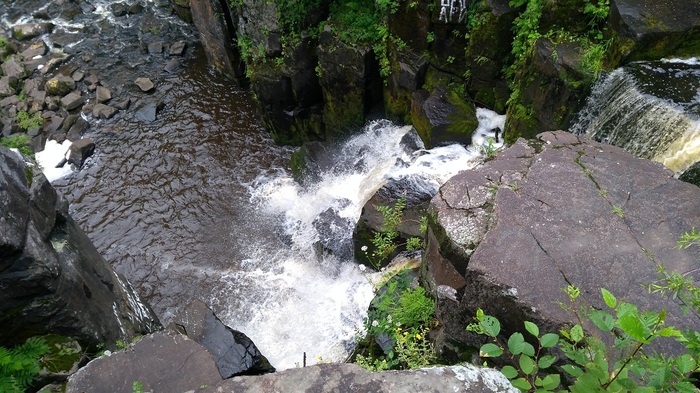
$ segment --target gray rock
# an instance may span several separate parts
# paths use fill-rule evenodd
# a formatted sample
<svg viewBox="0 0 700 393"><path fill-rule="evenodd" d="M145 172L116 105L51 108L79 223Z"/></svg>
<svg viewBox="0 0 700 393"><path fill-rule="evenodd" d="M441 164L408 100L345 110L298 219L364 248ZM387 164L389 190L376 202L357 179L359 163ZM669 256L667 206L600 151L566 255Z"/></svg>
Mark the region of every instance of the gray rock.
<svg viewBox="0 0 700 393"><path fill-rule="evenodd" d="M96 99L98 103L105 103L111 100L112 96L111 91L105 87L101 86L97 86L96 89Z"/></svg>
<svg viewBox="0 0 700 393"><path fill-rule="evenodd" d="M84 132L89 128L89 124L86 120L79 116L78 116L73 125L71 125L66 135L66 139L67 139L73 142L79 139Z"/></svg>
<svg viewBox="0 0 700 393"><path fill-rule="evenodd" d="M0 98L2 98L14 95L16 92L15 86L16 84L17 78L5 76L0 78Z"/></svg>
<svg viewBox="0 0 700 393"><path fill-rule="evenodd" d="M142 78L137 78L134 83L144 92L148 92L150 91L154 88L154 84L153 83L149 78L141 77Z"/></svg>
<svg viewBox="0 0 700 393"><path fill-rule="evenodd" d="M153 42L148 44L148 53L151 54L161 54L163 51L163 43L159 41L157 42Z"/></svg>
<svg viewBox="0 0 700 393"><path fill-rule="evenodd" d="M70 77L60 74L52 78L47 81L44 88L48 95L64 96L75 89L76 85L75 81Z"/></svg>
<svg viewBox="0 0 700 393"><path fill-rule="evenodd" d="M83 71L77 70L72 73L71 77L75 82L79 82L83 79L85 75Z"/></svg>
<svg viewBox="0 0 700 393"><path fill-rule="evenodd" d="M205 51L209 64L234 81L238 80L245 75L244 67L237 51L234 51L232 44L235 33L229 30L224 18L217 15L224 15L221 2L214 0L204 0L200 1L190 2L190 9L193 22L199 33L200 40Z"/></svg>
<svg viewBox="0 0 700 393"><path fill-rule="evenodd" d="M224 325L203 302L195 300L187 306L183 312L174 322L178 330L203 346L211 353L222 379L226 379L239 375L258 375L276 371L247 336Z"/></svg>
<svg viewBox="0 0 700 393"><path fill-rule="evenodd" d="M75 109L81 106L84 102L84 98L80 94L75 92L71 92L62 98L60 101L62 105L66 110L70 111Z"/></svg>
<svg viewBox="0 0 700 393"><path fill-rule="evenodd" d="M79 168L81 168L85 160L89 157L94 153L95 145L91 138L84 138L74 141L71 145L67 161L72 164Z"/></svg>
<svg viewBox="0 0 700 393"><path fill-rule="evenodd" d="M15 38L19 40L28 40L40 36L40 35L50 33L53 29L54 25L50 23L28 23L16 25L12 27L12 33Z"/></svg>
<svg viewBox="0 0 700 393"><path fill-rule="evenodd" d="M186 42L184 41L178 41L171 45L171 46L169 50L169 55L174 56L179 56L183 54L186 47Z"/></svg>
<svg viewBox="0 0 700 393"><path fill-rule="evenodd" d="M119 337L129 339L135 335L149 333L159 325L157 319L124 278L113 271L68 213L67 206L41 173L36 174L28 187L24 163L15 153L0 147L0 272L0 314L12 313L12 318L3 320L3 327L0 331L0 345L6 346L20 342L30 336L53 333L76 337L83 344L96 345L102 343L113 344Z"/></svg>
<svg viewBox="0 0 700 393"><path fill-rule="evenodd" d="M38 41L31 45L21 53L22 57L26 60L32 59L37 56L44 56L48 52L48 48L46 44L42 41Z"/></svg>
<svg viewBox="0 0 700 393"><path fill-rule="evenodd" d="M131 101L129 98L127 98L123 100L118 102L119 103L114 104L114 107L120 110L126 110L129 108Z"/></svg>
<svg viewBox="0 0 700 393"><path fill-rule="evenodd" d="M125 350L95 359L70 377L65 393L79 393L83 392L104 393L131 391L133 381L143 382L143 391L166 392L198 391L205 384L208 390L223 392L256 393L297 392L321 393L330 392L353 393L409 393L442 392L487 393L491 392L514 393L518 392L501 373L493 369L481 368L471 365L440 367L403 371L371 372L353 364L325 364L287 370L275 373L256 376L239 376L223 381L216 369L212 355L199 344L185 336L166 332L159 332L145 337ZM173 359L178 359L178 367L173 367Z"/></svg>
<svg viewBox="0 0 700 393"><path fill-rule="evenodd" d="M146 102L138 104L135 113L135 117L141 121L149 123L155 121L157 117L157 112L158 110L156 102Z"/></svg>
<svg viewBox="0 0 700 393"><path fill-rule="evenodd" d="M128 11L128 6L126 3L122 2L117 2L119 3L113 3L109 6L112 12L115 17L119 17L127 15Z"/></svg>
<svg viewBox="0 0 700 393"><path fill-rule="evenodd" d="M112 106L110 106L100 103L94 105L92 112L93 117L98 118L105 119L109 119L115 115L118 111L118 109Z"/></svg>
<svg viewBox="0 0 700 393"><path fill-rule="evenodd" d="M27 72L23 64L17 61L14 56L7 60L0 66L5 76L13 77L19 79L24 78Z"/></svg>
<svg viewBox="0 0 700 393"><path fill-rule="evenodd" d="M80 38L80 34L73 34L65 32L59 32L61 33L51 34L51 41L55 47L61 48L65 48L70 44L77 42Z"/></svg>
<svg viewBox="0 0 700 393"><path fill-rule="evenodd" d="M530 143L520 140L493 160L476 169L462 172L448 181L431 201L430 211L435 220L430 227L425 258L426 280L432 291L444 284L455 289L458 303L448 299L438 300L438 315L443 329L439 346L445 354L463 345L479 346L480 340L464 330L464 325L479 308L500 319L506 336L522 327L522 320L537 322L542 332L558 332L562 324L574 321L573 315L560 308L558 302L568 302L562 290L570 283L580 288L583 301L602 309L607 308L600 297L600 288L607 288L620 299L637 304L641 310L668 310L666 324L682 328L697 328L697 320L689 315L682 316L678 305L669 298L648 293L644 286L658 279L656 264L664 264L669 271L684 273L693 271L700 257L700 247L678 250L674 247L679 236L700 222L700 188L673 178L672 173L656 162L636 158L619 148L586 140L562 131L540 134L539 140ZM666 354L677 353L680 346L675 340L657 340L652 346ZM620 217L615 213L614 206L620 209Z"/></svg>
<svg viewBox="0 0 700 393"><path fill-rule="evenodd" d="M48 60L45 66L41 68L40 73L44 75L51 72L64 62L70 59L72 56L63 54L61 55L57 55Z"/></svg>

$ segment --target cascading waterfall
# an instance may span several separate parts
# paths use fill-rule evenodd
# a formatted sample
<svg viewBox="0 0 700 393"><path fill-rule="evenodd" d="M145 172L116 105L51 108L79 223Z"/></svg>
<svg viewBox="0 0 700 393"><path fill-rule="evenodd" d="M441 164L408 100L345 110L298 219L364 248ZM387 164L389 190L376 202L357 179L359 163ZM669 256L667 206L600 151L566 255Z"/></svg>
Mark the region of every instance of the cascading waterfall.
<svg viewBox="0 0 700 393"><path fill-rule="evenodd" d="M571 128L572 132L606 143L621 147L639 157L651 159L662 163L678 175L695 163L700 161L700 62L696 59L683 60L674 59L651 62L638 62L615 70L599 81L594 88L585 108L578 114L578 122Z"/></svg>

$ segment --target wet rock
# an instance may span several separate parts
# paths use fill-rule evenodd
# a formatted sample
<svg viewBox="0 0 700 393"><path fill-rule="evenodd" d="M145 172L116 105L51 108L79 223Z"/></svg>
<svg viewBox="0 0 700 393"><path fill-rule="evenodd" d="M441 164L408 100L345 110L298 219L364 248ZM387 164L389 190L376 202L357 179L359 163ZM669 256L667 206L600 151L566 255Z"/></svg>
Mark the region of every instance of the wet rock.
<svg viewBox="0 0 700 393"><path fill-rule="evenodd" d="M79 3L81 11L86 14L92 13L95 9L95 8L90 2L86 1L82 1Z"/></svg>
<svg viewBox="0 0 700 393"><path fill-rule="evenodd" d="M438 146L445 143L456 142L467 145L471 143L471 137L478 124L476 116L476 110L473 103L464 101L455 93L441 86L437 86L432 93L423 90L419 90L413 93L413 100L411 106L411 117L418 132L426 147Z"/></svg>
<svg viewBox="0 0 700 393"><path fill-rule="evenodd" d="M251 340L244 334L228 327L221 322L207 305L200 301L196 300L187 306L181 315L175 319L174 323L178 330L203 346L212 354L221 377L225 379L240 375L259 375L275 371L268 361L258 350Z"/></svg>
<svg viewBox="0 0 700 393"><path fill-rule="evenodd" d="M141 78L137 78L134 83L144 92L148 92L152 90L153 90L154 86L153 82L148 78L142 77Z"/></svg>
<svg viewBox="0 0 700 393"><path fill-rule="evenodd" d="M157 54L161 54L163 51L163 43L159 41L157 42L153 42L148 44L148 53L152 55Z"/></svg>
<svg viewBox="0 0 700 393"><path fill-rule="evenodd" d="M679 176L679 180L681 180L689 183L694 184L700 188L700 162L697 162L687 169Z"/></svg>
<svg viewBox="0 0 700 393"><path fill-rule="evenodd" d="M44 131L50 134L54 134L57 130L61 129L63 123L65 119L60 116L54 115L49 118L49 119L48 123L44 126Z"/></svg>
<svg viewBox="0 0 700 393"><path fill-rule="evenodd" d="M79 70L75 70L71 75L71 78L76 82L80 82L84 77L84 72Z"/></svg>
<svg viewBox="0 0 700 393"><path fill-rule="evenodd" d="M57 55L48 60L45 66L41 68L40 73L44 75L55 70L58 66L62 64L66 61L72 56L63 54L64 55Z"/></svg>
<svg viewBox="0 0 700 393"><path fill-rule="evenodd" d="M322 251L328 252L342 260L350 260L353 256L353 240L346 235L351 232L355 224L354 220L339 215L338 211L344 207L349 205L350 200L340 200L339 206L325 210L315 218L312 224L318 233L319 239L316 247L320 247Z"/></svg>
<svg viewBox="0 0 700 393"><path fill-rule="evenodd" d="M5 76L12 77L20 79L24 78L26 76L27 72L23 64L17 61L17 60L14 56L7 60L0 66Z"/></svg>
<svg viewBox="0 0 700 393"><path fill-rule="evenodd" d="M180 66L180 61L176 58L172 58L174 59L170 59L163 69L165 71L172 74L173 73L177 72Z"/></svg>
<svg viewBox="0 0 700 393"><path fill-rule="evenodd" d="M51 35L51 41L53 45L59 48L64 48L73 43L77 42L81 37L77 34L73 34L65 32L60 32Z"/></svg>
<svg viewBox="0 0 700 393"><path fill-rule="evenodd" d="M118 3L113 3L110 5L110 9L115 17L120 17L125 16L128 12L128 6L126 3L120 2Z"/></svg>
<svg viewBox="0 0 700 393"><path fill-rule="evenodd" d="M190 9L193 22L199 33L200 41L204 47L207 58L210 64L232 80L237 81L245 76L243 63L239 53L232 44L235 40L235 32L229 31L229 27L226 22L223 16L227 14L222 8L222 3L217 0L203 0L201 1L190 1Z"/></svg>
<svg viewBox="0 0 700 393"><path fill-rule="evenodd" d="M54 25L50 23L29 23L23 24L16 25L12 27L12 33L15 38L19 40L29 40L37 37L44 34L50 33L53 29Z"/></svg>
<svg viewBox="0 0 700 393"><path fill-rule="evenodd" d="M573 322L573 315L562 309L558 302L569 302L561 289L571 283L581 289L582 301L596 308L606 309L600 296L600 288L607 288L621 300L630 301L643 310L668 310L666 323L681 328L696 328L697 320L689 315L682 315L680 308L672 299L648 293L644 286L658 280L657 265L662 264L671 272L690 273L700 257L700 248L675 249L677 238L700 221L700 188L673 178L671 172L658 163L637 158L619 148L590 141L562 131L539 134L539 139L527 142L522 139L479 168L459 173L445 184L431 201L430 214L435 219L430 223L424 266L424 280L434 292L441 284L455 289L458 302L448 299L438 300L437 310L442 328L438 350L459 355L460 345L479 345L480 340L464 330L464 324L478 308L501 319L502 332L507 335L522 328L522 320L528 320L540 325L540 332L558 332L562 324ZM672 340L652 343L653 348L670 356L682 347Z"/></svg>
<svg viewBox="0 0 700 393"><path fill-rule="evenodd" d="M80 94L75 92L72 92L60 99L61 104L67 111L71 111L79 107L85 103L84 98Z"/></svg>
<svg viewBox="0 0 700 393"><path fill-rule="evenodd" d="M86 84L90 85L94 85L98 84L99 80L99 77L95 74L90 74L84 79Z"/></svg>
<svg viewBox="0 0 700 393"><path fill-rule="evenodd" d="M138 104L136 108L135 117L140 120L148 123L152 122L156 120L158 108L156 102L144 102Z"/></svg>
<svg viewBox="0 0 700 393"><path fill-rule="evenodd" d="M48 52L48 48L46 44L42 41L38 41L31 45L20 54L25 59L32 59L37 56L44 56Z"/></svg>
<svg viewBox="0 0 700 393"><path fill-rule="evenodd" d="M170 48L169 51L169 55L174 56L179 56L183 54L186 47L186 42L184 41L177 41L179 42L175 42Z"/></svg>
<svg viewBox="0 0 700 393"><path fill-rule="evenodd" d="M56 332L77 338L83 344L96 345L102 343L113 345L118 338L129 338L150 332L159 325L156 317L142 302L126 280L112 270L68 213L68 207L42 174L35 173L31 186L28 186L24 164L16 154L4 148L0 148L0 209L5 219L0 220L0 282L4 290L0 292L0 312L4 315L12 314L12 318L5 319L0 334L0 345L6 346L18 343L30 336Z"/></svg>
<svg viewBox="0 0 700 393"><path fill-rule="evenodd" d="M138 14L142 12L144 8L142 4L137 2L137 3L131 5L128 9L128 13L129 15L133 15Z"/></svg>
<svg viewBox="0 0 700 393"><path fill-rule="evenodd" d="M97 86L96 89L96 99L98 103L105 103L111 100L112 96L111 91L105 87L101 86Z"/></svg>
<svg viewBox="0 0 700 393"><path fill-rule="evenodd" d="M80 139L73 142L69 150L68 159L67 157L68 162L74 165L79 168L81 168L86 159L94 153L95 145L91 138L83 138L85 139Z"/></svg>
<svg viewBox="0 0 700 393"><path fill-rule="evenodd" d="M123 100L118 102L119 103L114 104L114 107L120 110L126 110L129 108L131 101L129 98L127 98Z"/></svg>
<svg viewBox="0 0 700 393"><path fill-rule="evenodd" d="M118 111L118 109L112 106L107 105L100 103L94 105L92 112L93 117L103 119L109 119L113 117Z"/></svg>
<svg viewBox="0 0 700 393"><path fill-rule="evenodd" d="M63 97L64 96L75 89L76 85L75 81L70 77L63 75L57 75L47 81L44 87L45 91L50 95L54 95Z"/></svg>
<svg viewBox="0 0 700 393"><path fill-rule="evenodd" d="M86 120L76 114L77 117L74 123L67 132L66 139L74 142L80 138L82 134L89 128L89 124Z"/></svg>

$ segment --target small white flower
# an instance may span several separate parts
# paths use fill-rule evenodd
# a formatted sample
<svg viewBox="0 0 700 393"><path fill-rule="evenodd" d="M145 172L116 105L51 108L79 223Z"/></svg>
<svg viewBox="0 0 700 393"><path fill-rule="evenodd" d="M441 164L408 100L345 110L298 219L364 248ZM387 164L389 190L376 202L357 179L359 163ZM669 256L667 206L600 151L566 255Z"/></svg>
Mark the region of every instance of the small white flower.
<svg viewBox="0 0 700 393"><path fill-rule="evenodd" d="M379 323L378 322L377 320L373 320L372 322L372 326L375 327L377 327Z"/></svg>
<svg viewBox="0 0 700 393"><path fill-rule="evenodd" d="M367 246L362 246L361 249L363 252L366 252L368 248Z"/></svg>
<svg viewBox="0 0 700 393"><path fill-rule="evenodd" d="M389 315L387 317L387 322L390 323L392 322L392 317L393 316Z"/></svg>
<svg viewBox="0 0 700 393"><path fill-rule="evenodd" d="M359 265L359 269L363 272L366 271L367 267L364 265Z"/></svg>

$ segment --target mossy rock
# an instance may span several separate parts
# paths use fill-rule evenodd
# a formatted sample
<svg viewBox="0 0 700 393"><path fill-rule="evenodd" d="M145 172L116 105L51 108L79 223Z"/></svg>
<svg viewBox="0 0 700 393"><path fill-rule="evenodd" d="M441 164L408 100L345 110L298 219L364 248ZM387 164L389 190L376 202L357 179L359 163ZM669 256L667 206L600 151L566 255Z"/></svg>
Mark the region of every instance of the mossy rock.
<svg viewBox="0 0 700 393"><path fill-rule="evenodd" d="M76 371L80 362L84 355L84 351L80 344L72 338L58 335L48 335L42 337L46 342L49 348L49 352L40 360L41 365L50 373L66 373Z"/></svg>

